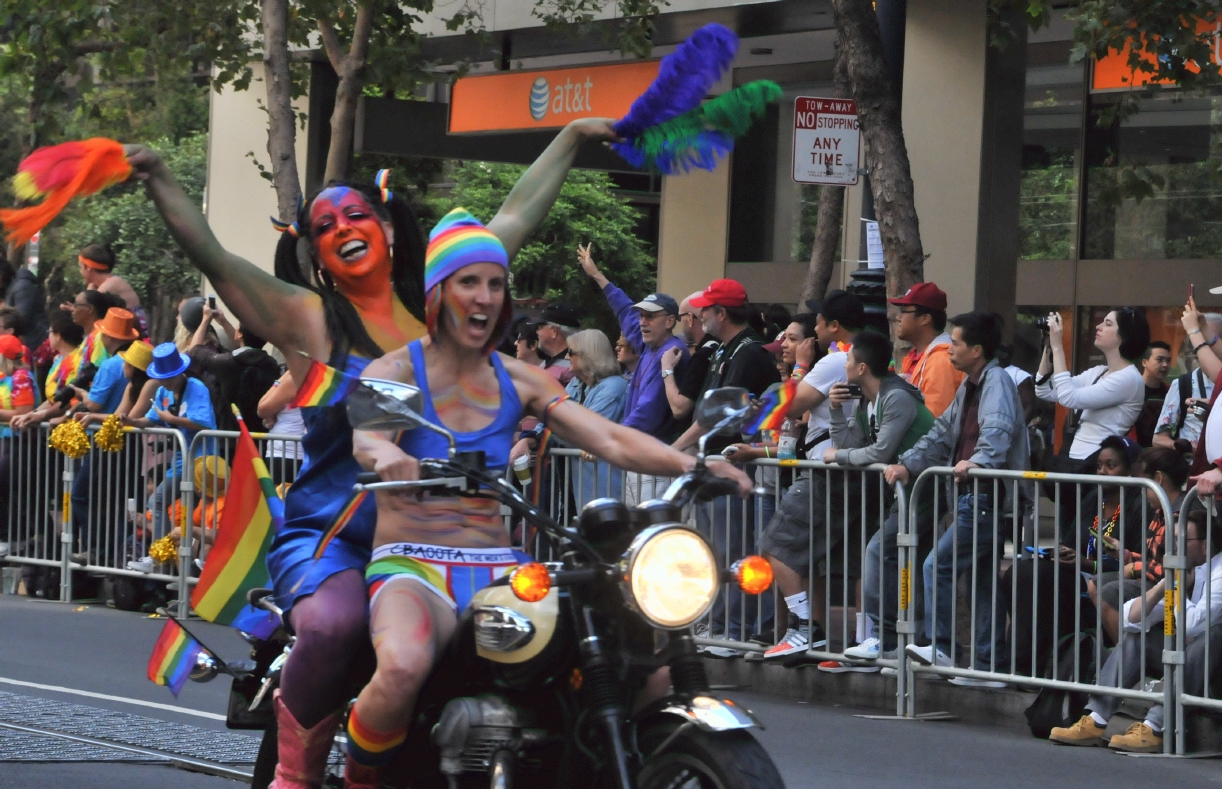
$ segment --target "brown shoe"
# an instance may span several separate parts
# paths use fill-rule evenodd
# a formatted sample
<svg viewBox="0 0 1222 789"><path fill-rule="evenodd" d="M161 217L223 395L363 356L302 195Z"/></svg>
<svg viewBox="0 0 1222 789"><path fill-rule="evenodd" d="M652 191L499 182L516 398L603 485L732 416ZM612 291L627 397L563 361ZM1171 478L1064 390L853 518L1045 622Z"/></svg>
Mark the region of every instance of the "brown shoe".
<svg viewBox="0 0 1222 789"><path fill-rule="evenodd" d="M1150 726L1143 722L1138 722L1131 725L1123 735L1116 735L1111 738L1109 745L1112 749L1128 752L1139 753L1157 753L1163 751L1163 738L1154 732Z"/></svg>
<svg viewBox="0 0 1222 789"><path fill-rule="evenodd" d="M1105 727L1100 727L1088 712L1080 720L1070 727L1057 727L1052 729L1049 736L1049 740L1062 744L1078 746L1102 746L1107 744L1103 738Z"/></svg>

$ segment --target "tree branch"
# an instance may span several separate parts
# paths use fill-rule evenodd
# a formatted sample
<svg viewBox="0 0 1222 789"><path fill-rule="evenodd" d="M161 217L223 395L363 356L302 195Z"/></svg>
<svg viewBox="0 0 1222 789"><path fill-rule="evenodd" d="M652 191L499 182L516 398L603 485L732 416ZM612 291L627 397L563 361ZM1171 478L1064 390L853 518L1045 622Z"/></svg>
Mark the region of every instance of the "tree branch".
<svg viewBox="0 0 1222 789"><path fill-rule="evenodd" d="M345 58L337 33L329 20L319 16L317 23L328 59L336 73L340 74L343 67L343 62Z"/></svg>

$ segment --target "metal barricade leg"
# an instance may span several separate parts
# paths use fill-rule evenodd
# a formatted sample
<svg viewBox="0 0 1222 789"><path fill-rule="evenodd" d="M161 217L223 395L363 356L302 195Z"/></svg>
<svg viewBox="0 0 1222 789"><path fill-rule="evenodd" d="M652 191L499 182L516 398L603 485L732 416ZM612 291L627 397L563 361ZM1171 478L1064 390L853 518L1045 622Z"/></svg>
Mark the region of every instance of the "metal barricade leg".
<svg viewBox="0 0 1222 789"><path fill-rule="evenodd" d="M75 475L75 461L66 457L63 475L63 486L61 498L62 515L60 540L61 562L61 578L60 601L65 602L71 602L72 576L71 556L73 543L72 502L72 492Z"/></svg>

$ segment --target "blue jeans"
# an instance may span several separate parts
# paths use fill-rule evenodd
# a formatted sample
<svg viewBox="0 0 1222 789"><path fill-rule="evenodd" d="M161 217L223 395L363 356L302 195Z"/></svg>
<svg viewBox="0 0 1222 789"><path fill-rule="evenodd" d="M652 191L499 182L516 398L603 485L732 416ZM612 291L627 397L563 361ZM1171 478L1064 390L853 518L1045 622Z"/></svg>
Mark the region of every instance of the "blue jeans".
<svg viewBox="0 0 1222 789"><path fill-rule="evenodd" d="M720 567L728 567L745 556L755 553L759 529L770 521L776 506L772 496L755 497L744 501L735 496L718 498L711 502L696 507L698 529L712 544ZM723 635L732 640L745 641L755 632L770 627L774 616L774 601L771 589L758 596L745 595L735 583L723 585L711 610L710 633Z"/></svg>
<svg viewBox="0 0 1222 789"><path fill-rule="evenodd" d="M975 571L970 577L975 603L974 630L974 667L983 670L1004 671L1005 650L998 648L1005 640L1004 600L994 581L997 575L996 548L993 519L995 507L992 494L980 493L974 503L972 493L958 497L956 518L923 563L926 635L937 648L954 658L954 619L952 608L956 599L956 583L959 577ZM1004 527L1000 521L996 529L1000 532ZM998 660L996 666L991 662L994 657ZM998 518L1002 514L998 503Z"/></svg>

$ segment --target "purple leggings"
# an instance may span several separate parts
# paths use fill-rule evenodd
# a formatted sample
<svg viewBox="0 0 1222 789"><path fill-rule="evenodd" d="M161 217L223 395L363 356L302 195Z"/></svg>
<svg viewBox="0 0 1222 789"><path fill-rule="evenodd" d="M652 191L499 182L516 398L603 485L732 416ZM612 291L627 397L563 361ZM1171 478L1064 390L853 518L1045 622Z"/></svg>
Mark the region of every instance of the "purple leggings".
<svg viewBox="0 0 1222 789"><path fill-rule="evenodd" d="M310 595L298 599L287 616L296 634L297 641L283 669L281 680L281 698L296 720L305 728L310 728L343 706L370 677L374 666L374 655L369 637L368 594L362 571L350 569L329 577Z"/></svg>

